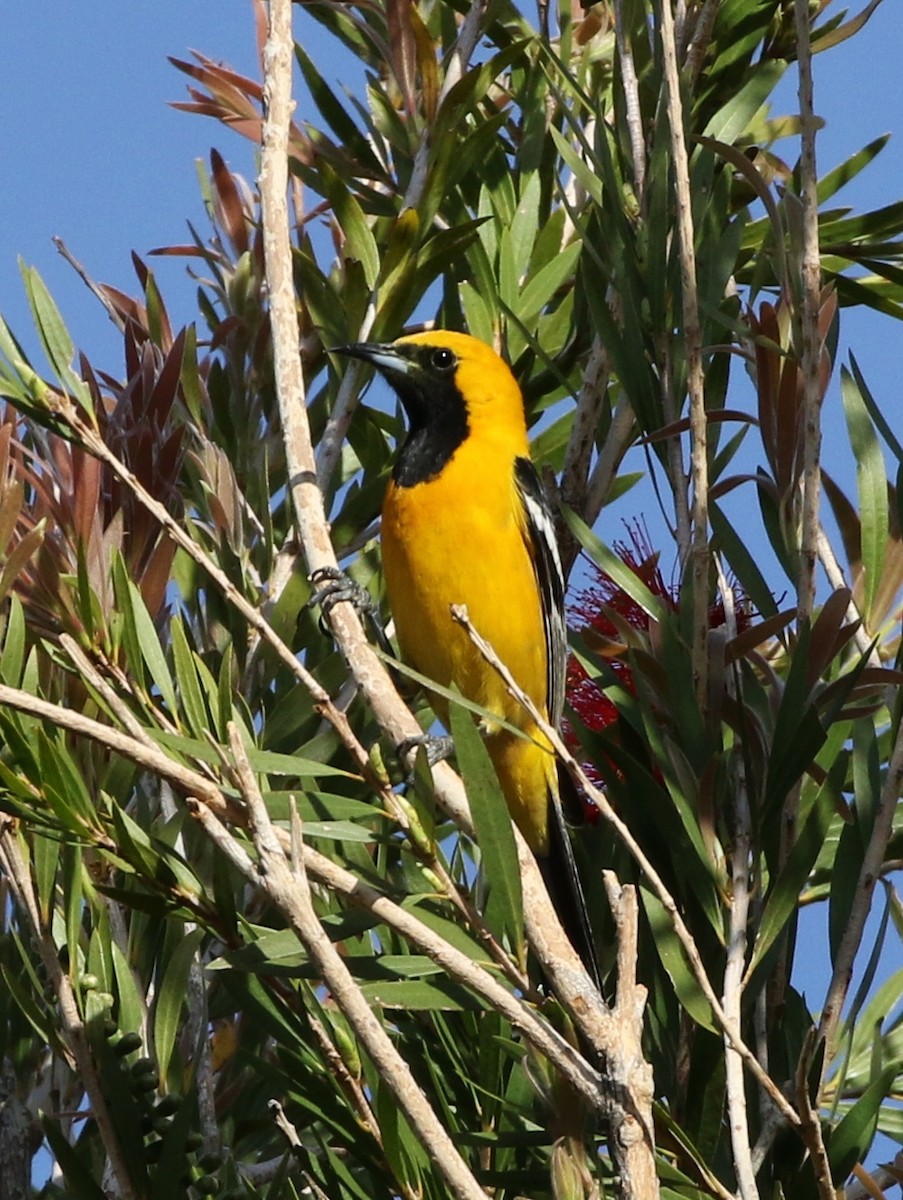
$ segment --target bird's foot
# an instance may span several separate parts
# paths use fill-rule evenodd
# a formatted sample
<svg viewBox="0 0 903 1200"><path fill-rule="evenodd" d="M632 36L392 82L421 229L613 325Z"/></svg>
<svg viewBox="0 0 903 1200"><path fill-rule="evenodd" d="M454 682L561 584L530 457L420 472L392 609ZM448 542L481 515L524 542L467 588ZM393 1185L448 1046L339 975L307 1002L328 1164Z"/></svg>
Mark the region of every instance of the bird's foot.
<svg viewBox="0 0 903 1200"><path fill-rule="evenodd" d="M378 604L365 588L340 569L328 566L319 568L308 577L315 590L307 602L310 607L319 605L321 612L319 623L321 631L329 637L331 632L326 622L331 611L339 603L348 602L355 608L362 620L366 620L373 630L380 646L386 653L391 654L391 647L382 624Z"/></svg>
<svg viewBox="0 0 903 1200"><path fill-rule="evenodd" d="M454 743L452 737L445 735L433 735L425 733L403 739L396 747L396 754L400 760L404 761L411 750L421 747L425 747L428 763L431 767L451 756L454 751Z"/></svg>

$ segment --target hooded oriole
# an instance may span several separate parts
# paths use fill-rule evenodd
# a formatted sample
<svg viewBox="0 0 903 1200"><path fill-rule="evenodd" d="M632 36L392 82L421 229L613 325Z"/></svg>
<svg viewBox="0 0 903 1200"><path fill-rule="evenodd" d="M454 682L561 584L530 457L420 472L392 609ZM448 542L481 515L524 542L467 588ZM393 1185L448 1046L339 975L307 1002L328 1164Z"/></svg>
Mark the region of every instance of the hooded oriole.
<svg viewBox="0 0 903 1200"><path fill-rule="evenodd" d="M373 364L397 392L408 419L409 432L398 453L382 509L382 560L389 601L403 658L419 671L444 686L455 685L464 696L528 735L527 739L486 720L481 727L509 810L538 860L562 923L594 976L596 971L585 905L560 804L556 761L548 741L450 615L450 605L464 603L477 630L488 639L522 688L556 727L562 715L567 650L564 608L564 583L548 502L530 457L522 394L509 368L489 346L465 334L435 331L406 336L391 344L366 343L341 347L340 351ZM434 695L434 709L447 724L447 702Z"/></svg>

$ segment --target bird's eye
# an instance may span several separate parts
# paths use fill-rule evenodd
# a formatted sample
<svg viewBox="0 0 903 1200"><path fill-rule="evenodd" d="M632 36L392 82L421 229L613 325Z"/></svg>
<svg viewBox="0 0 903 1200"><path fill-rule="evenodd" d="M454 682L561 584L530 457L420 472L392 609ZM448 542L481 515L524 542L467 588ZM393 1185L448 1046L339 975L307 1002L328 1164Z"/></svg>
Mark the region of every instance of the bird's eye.
<svg viewBox="0 0 903 1200"><path fill-rule="evenodd" d="M432 354L431 361L434 368L441 371L445 372L449 371L455 367L457 363L457 359L454 353L448 348L438 348Z"/></svg>

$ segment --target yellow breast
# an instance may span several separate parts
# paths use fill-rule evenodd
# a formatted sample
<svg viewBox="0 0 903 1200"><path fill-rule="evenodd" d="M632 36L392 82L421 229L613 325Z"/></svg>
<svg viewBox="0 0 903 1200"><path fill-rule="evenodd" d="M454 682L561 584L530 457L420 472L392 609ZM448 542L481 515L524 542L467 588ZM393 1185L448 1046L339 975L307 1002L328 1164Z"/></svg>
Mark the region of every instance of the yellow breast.
<svg viewBox="0 0 903 1200"><path fill-rule="evenodd" d="M471 439L460 447L438 477L405 489L390 483L383 507L382 555L389 600L403 657L417 669L443 685L453 684L469 699L523 728L525 713L508 695L497 674L488 668L464 631L450 619L450 605L465 604L476 628L486 637L529 695L544 709L546 702L546 651L540 599L532 562L524 537L522 512L512 469L516 452ZM444 719L447 707L437 701L437 710Z"/></svg>

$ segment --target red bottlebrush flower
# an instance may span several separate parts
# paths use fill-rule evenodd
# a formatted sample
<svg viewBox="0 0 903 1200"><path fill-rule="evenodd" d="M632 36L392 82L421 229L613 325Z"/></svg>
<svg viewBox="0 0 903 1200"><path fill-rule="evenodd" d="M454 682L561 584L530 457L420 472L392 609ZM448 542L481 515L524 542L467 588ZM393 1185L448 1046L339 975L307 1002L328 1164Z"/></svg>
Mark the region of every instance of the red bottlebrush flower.
<svg viewBox="0 0 903 1200"><path fill-rule="evenodd" d="M631 668L625 657L627 646L623 634L625 626L643 633L649 629L649 614L611 578L594 564L590 564L595 579L569 603L570 627L582 636L592 650L607 661L612 671L628 691L634 690ZM666 583L659 564L659 555L653 548L645 527L638 521L628 528L628 541L614 543L614 550L623 562L652 593L663 600L668 609L677 612L678 600L673 588ZM570 656L567 673L567 699L574 712L587 729L598 732L615 723L617 709L575 657ZM725 623L724 602L719 599L709 610L709 626L714 629ZM748 627L751 616L748 606L741 602L736 605L735 617L738 630ZM580 750L578 740L566 720L563 725L564 739L575 754ZM600 774L592 763L585 763L584 769L591 780L601 786ZM598 818L595 806L587 800L587 819L591 822Z"/></svg>
<svg viewBox="0 0 903 1200"><path fill-rule="evenodd" d="M571 628L592 643L592 648L608 661L612 670L629 690L633 687L631 668L622 655L626 647L615 619L637 630L648 630L649 615L614 581L592 563L595 579L568 605ZM615 722L617 715L616 707L588 674L580 662L572 654L568 662L566 691L569 704L586 728L598 732ZM652 592L674 605L673 596L665 581L645 529L638 523L628 528L629 542L615 543L614 550L622 560ZM574 753L579 752L579 742L566 719L562 724L565 741ZM592 763L583 763L587 776L599 786L603 785L599 773ZM586 799L586 819L592 824L598 819L597 807Z"/></svg>

